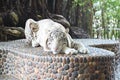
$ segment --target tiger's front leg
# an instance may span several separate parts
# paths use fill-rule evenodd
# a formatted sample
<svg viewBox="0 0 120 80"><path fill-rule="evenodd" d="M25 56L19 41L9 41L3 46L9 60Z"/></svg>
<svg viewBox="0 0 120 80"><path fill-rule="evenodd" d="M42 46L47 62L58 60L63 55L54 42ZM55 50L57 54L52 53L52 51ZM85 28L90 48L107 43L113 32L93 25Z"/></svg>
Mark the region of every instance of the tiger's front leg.
<svg viewBox="0 0 120 80"><path fill-rule="evenodd" d="M78 52L78 50L73 49L75 48L64 47L63 49L63 53L68 54L77 54Z"/></svg>
<svg viewBox="0 0 120 80"><path fill-rule="evenodd" d="M32 47L36 47L40 46L39 43L38 44L36 40L32 40Z"/></svg>
<svg viewBox="0 0 120 80"><path fill-rule="evenodd" d="M76 43L74 42L72 46L74 48L77 50L78 50L79 53L81 53L85 54L89 52L87 48L81 43Z"/></svg>

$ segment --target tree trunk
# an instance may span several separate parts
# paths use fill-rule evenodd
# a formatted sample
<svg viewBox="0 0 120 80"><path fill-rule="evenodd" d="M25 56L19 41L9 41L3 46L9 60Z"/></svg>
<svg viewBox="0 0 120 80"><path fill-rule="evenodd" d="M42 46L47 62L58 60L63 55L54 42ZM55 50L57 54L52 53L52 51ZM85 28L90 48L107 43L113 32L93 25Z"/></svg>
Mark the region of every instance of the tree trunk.
<svg viewBox="0 0 120 80"><path fill-rule="evenodd" d="M82 8L82 13L81 16L82 14L81 19L82 26L81 24L82 28L83 29L91 36L92 36L92 22L93 24L92 20L93 22L93 17L92 4L92 0L88 0L90 1L82 0L86 3L85 4ZM79 23L79 25L80 25L80 24Z"/></svg>

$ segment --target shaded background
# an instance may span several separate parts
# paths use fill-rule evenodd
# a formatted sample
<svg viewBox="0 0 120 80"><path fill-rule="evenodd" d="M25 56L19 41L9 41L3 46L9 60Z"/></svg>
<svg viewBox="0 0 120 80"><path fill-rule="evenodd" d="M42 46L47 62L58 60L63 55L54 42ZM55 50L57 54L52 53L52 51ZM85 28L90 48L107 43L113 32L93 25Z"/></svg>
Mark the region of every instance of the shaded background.
<svg viewBox="0 0 120 80"><path fill-rule="evenodd" d="M0 31L1 35L0 37L2 41L12 39L24 38L24 35L21 33L24 33L25 21L30 18L35 19L33 20L38 20L46 18L50 18L51 16L56 14L63 15L70 23L72 28L71 28L78 37L78 38L82 38L82 34L83 36L83 38L89 38L87 37L91 36L92 28L93 14L92 5L92 1L90 0L81 0L82 4L83 3L85 4L78 5L74 5L74 0L1 0L0 5ZM16 27L17 28L12 28L12 27ZM14 34L17 33L19 34ZM6 27L8 28L5 28Z"/></svg>

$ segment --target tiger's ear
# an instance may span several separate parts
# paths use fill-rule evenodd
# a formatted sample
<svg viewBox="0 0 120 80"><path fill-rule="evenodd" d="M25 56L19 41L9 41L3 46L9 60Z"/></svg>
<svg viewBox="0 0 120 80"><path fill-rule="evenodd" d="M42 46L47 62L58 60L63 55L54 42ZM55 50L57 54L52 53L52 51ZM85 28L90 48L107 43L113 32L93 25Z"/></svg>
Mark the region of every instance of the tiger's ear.
<svg viewBox="0 0 120 80"><path fill-rule="evenodd" d="M39 29L38 24L33 22L31 22L30 25L29 25L32 32L37 32Z"/></svg>

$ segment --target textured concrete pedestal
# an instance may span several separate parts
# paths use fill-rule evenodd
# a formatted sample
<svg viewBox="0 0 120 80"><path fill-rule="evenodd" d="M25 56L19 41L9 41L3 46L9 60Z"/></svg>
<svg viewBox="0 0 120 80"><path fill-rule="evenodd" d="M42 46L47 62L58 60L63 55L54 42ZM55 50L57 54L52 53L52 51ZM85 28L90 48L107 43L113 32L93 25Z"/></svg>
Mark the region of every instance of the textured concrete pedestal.
<svg viewBox="0 0 120 80"><path fill-rule="evenodd" d="M15 41L3 43L0 43L0 74L3 75L8 75L13 76L19 79L20 80L115 80L114 75L115 57L114 53L106 50L96 48L88 47L88 48L90 52L87 54L69 55L62 54L54 55L51 53L44 52L41 47L33 48L31 47L26 44L24 40L19 40Z"/></svg>

